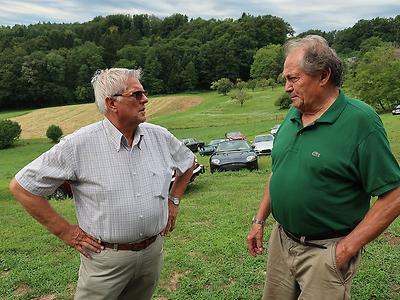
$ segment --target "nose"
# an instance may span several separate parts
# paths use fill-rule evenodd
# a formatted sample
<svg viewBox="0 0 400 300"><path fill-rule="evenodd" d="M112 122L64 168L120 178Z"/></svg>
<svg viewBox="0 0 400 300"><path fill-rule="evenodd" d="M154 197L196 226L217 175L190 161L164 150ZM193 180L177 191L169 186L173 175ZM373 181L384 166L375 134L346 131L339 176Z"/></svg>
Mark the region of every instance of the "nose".
<svg viewBox="0 0 400 300"><path fill-rule="evenodd" d="M285 83L285 88L284 86L285 92L291 92L293 89L293 84L288 80L286 80Z"/></svg>
<svg viewBox="0 0 400 300"><path fill-rule="evenodd" d="M141 99L140 98L140 102L145 103L146 103L150 100L149 99L143 92Z"/></svg>

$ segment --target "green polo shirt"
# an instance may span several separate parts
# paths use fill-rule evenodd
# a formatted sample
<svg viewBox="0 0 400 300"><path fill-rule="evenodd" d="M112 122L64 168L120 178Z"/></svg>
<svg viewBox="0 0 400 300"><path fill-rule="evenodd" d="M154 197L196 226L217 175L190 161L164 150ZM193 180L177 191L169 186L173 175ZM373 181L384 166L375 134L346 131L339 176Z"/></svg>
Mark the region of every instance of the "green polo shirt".
<svg viewBox="0 0 400 300"><path fill-rule="evenodd" d="M304 235L321 235L326 233L354 228L364 217L369 209L371 196L378 196L400 186L400 170L399 165L391 152L385 129L379 116L371 107L361 101L348 98L341 90L339 96L331 106L318 120L304 127L301 120L301 113L292 106L278 131L274 144L272 155L272 169L273 173L270 183L271 211L274 217L285 229L295 234Z"/></svg>

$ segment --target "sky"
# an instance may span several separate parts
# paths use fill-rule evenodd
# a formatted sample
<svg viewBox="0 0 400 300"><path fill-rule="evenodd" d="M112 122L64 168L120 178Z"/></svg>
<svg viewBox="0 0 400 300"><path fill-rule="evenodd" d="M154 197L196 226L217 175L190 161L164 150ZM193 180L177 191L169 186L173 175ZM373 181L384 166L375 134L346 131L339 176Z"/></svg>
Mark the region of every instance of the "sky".
<svg viewBox="0 0 400 300"><path fill-rule="evenodd" d="M368 20L377 17L394 17L400 14L400 0L347 0L327 1L307 0L303 1L285 0L158 0L86 0L82 1L72 0L0 0L0 25L11 26L18 24L35 24L42 22L62 23L87 22L98 16L106 16L112 14L150 14L161 18L177 13L185 14L188 18L219 19L233 18L238 19L244 12L254 16L263 15L271 15L280 17L290 24L297 34L312 29L319 29L323 31L341 30L352 26L358 21L362 19Z"/></svg>

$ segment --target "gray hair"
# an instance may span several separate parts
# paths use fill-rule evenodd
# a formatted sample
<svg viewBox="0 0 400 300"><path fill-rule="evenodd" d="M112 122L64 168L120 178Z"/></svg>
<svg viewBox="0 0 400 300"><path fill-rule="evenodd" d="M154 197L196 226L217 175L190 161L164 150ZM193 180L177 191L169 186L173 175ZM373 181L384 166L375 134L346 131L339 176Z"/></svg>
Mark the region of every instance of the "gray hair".
<svg viewBox="0 0 400 300"><path fill-rule="evenodd" d="M312 74L329 69L331 70L331 76L330 80L335 86L340 87L343 77L343 65L335 50L329 47L328 42L323 37L316 35L308 35L303 38L292 39L286 42L284 46L285 58L293 51L299 48L303 48L305 51L301 66L306 73Z"/></svg>
<svg viewBox="0 0 400 300"><path fill-rule="evenodd" d="M132 77L133 78L140 80L142 72L141 69L137 69L113 68L109 68L111 69L97 70L92 78L91 83L94 90L95 102L100 113L104 114L107 112L107 108L105 104L105 98L113 96L115 94L124 92L126 88L128 79Z"/></svg>

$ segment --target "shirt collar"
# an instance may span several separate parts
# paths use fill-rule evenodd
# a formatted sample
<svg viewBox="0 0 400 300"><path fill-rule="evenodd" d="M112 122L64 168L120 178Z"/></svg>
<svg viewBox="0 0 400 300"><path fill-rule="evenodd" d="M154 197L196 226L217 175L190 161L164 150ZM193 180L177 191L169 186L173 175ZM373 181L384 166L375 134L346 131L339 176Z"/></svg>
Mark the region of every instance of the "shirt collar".
<svg viewBox="0 0 400 300"><path fill-rule="evenodd" d="M108 118L104 118L103 122L103 126L105 127L107 134L111 139L116 151L119 152L120 149L123 142L127 145L127 143L126 139L123 135L112 123ZM132 145L132 149L135 145L138 145L139 150L140 149L140 145L142 141L143 135L143 131L140 127L140 125L139 125L135 133L134 140Z"/></svg>
<svg viewBox="0 0 400 300"><path fill-rule="evenodd" d="M339 94L338 96L333 103L323 115L313 123L329 123L333 124L339 117L342 112L346 106L348 102L344 93L340 90L339 89ZM298 109L294 109L294 110L291 115L290 120L298 122L300 124L302 124L301 117L301 113Z"/></svg>
<svg viewBox="0 0 400 300"><path fill-rule="evenodd" d="M342 112L346 106L348 102L344 94L341 90L339 90L339 94L338 96L334 102L329 108L316 122L318 122L323 123L321 122L329 123L333 124L339 117Z"/></svg>
<svg viewBox="0 0 400 300"><path fill-rule="evenodd" d="M141 128L140 123L135 133L133 142L132 146L133 148L136 144L137 146L140 150L141 150L140 146L143 138L143 130Z"/></svg>

